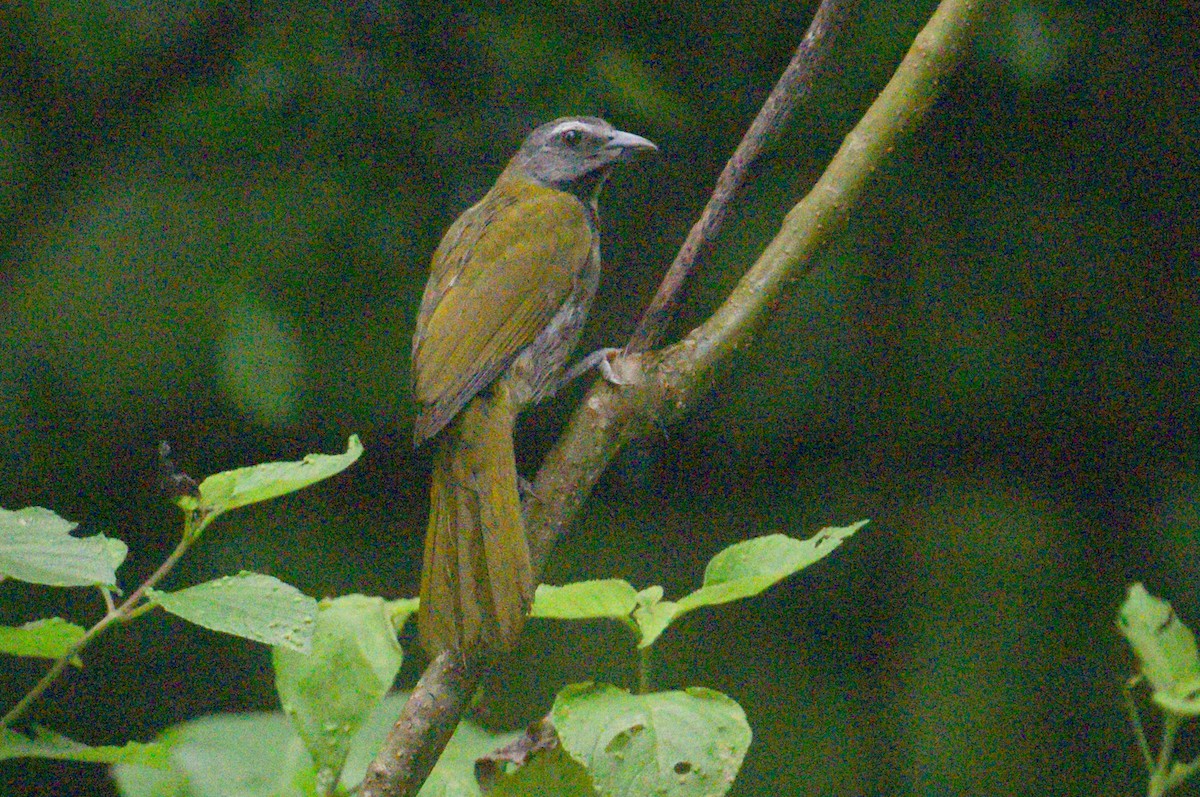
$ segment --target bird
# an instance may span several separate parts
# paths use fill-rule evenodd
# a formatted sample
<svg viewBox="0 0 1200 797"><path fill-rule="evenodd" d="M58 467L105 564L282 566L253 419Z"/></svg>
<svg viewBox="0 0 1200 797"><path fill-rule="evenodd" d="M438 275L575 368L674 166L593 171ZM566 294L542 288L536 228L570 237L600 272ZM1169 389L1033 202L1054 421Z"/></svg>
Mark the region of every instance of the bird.
<svg viewBox="0 0 1200 797"><path fill-rule="evenodd" d="M600 278L600 237L597 212L598 195L614 165L658 148L654 143L590 115L558 118L533 129L482 199L461 214L446 231L434 253L418 316L412 345L413 391L417 407L413 445L433 441L430 507L421 577L418 625L420 643L431 658L448 649L465 658L511 650L523 626L534 590L529 548L521 511L514 448L515 421L521 410L554 394L567 375L566 364L578 342Z"/></svg>

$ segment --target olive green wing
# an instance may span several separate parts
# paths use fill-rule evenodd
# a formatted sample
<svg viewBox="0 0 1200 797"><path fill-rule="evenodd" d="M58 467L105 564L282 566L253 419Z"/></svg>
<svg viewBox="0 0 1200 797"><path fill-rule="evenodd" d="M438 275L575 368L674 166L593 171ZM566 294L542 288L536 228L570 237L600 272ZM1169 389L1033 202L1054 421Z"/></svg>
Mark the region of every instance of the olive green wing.
<svg viewBox="0 0 1200 797"><path fill-rule="evenodd" d="M414 434L417 442L435 435L469 399L497 378L523 348L533 341L564 303L586 264L592 248L592 233L579 200L573 195L527 182L507 181L466 212L449 229L435 253L431 273L420 310L413 347L414 390L420 409Z"/></svg>

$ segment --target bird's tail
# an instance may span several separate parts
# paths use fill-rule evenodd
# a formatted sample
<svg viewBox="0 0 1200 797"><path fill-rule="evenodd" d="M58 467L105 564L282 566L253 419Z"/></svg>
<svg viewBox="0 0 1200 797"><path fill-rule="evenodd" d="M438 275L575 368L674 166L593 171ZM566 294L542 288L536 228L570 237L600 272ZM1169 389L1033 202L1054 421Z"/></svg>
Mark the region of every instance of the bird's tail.
<svg viewBox="0 0 1200 797"><path fill-rule="evenodd" d="M425 543L420 596L419 629L421 643L431 657L448 648L465 653L480 649L505 650L512 648L524 623L534 586L519 498L513 440L516 411L502 382L488 395L474 397L439 437L433 465L429 523Z"/></svg>

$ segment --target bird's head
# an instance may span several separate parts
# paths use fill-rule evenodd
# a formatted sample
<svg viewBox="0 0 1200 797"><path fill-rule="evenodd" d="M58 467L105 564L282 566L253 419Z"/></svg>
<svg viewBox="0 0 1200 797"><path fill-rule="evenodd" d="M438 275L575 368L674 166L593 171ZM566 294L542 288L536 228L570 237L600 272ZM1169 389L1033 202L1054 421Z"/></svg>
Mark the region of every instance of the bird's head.
<svg viewBox="0 0 1200 797"><path fill-rule="evenodd" d="M599 185L613 164L630 158L641 151L657 151L656 145L643 137L617 129L607 122L597 117L580 116L560 118L540 126L531 132L509 165L507 170L517 169L527 177L546 186L577 192L582 188L587 193Z"/></svg>

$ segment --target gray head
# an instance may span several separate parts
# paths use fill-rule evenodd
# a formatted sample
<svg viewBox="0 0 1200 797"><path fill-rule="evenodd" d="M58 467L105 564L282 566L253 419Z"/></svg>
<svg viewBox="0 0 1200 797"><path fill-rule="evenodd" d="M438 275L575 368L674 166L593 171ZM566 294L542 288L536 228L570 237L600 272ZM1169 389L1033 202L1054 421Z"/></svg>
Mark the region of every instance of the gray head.
<svg viewBox="0 0 1200 797"><path fill-rule="evenodd" d="M640 151L654 151L658 148L650 141L640 136L619 130L600 118L581 116L560 118L540 126L530 133L506 170L519 169L530 178L542 184L566 191L597 186L614 163L628 159Z"/></svg>

